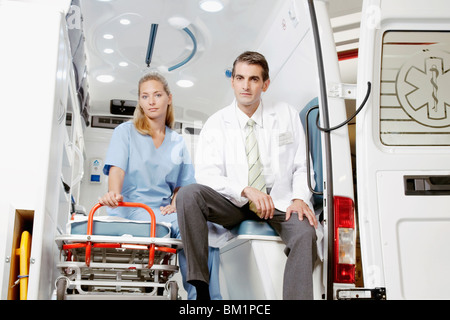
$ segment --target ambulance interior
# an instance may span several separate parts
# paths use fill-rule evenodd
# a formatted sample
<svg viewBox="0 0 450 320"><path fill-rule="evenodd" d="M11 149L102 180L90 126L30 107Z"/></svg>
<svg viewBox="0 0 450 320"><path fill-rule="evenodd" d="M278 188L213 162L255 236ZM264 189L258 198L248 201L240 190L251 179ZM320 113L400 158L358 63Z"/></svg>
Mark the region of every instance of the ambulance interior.
<svg viewBox="0 0 450 320"><path fill-rule="evenodd" d="M68 49L73 77L72 96L66 99L65 134L70 142L71 166L61 166L70 201L54 210L60 213L51 219L54 223L53 238L64 232L65 226L73 213L87 214L107 189L107 177L102 172L104 159L113 129L119 124L130 119L137 100L137 84L140 77L150 71L158 71L168 80L174 99L176 129L184 138L193 157L196 137L209 116L232 101L233 95L230 85L230 71L234 58L246 50L261 51L268 60L271 71L271 86L263 99L281 99L294 105L299 111L319 96L318 72L307 1L239 0L212 1L223 6L219 12L206 11L198 5L209 1L157 1L76 0L72 1L41 1L51 8L59 7L64 13L68 34L61 36L70 42ZM334 68L336 82L355 84L362 0L313 1L322 13L317 19L328 18L331 34L323 36L335 41L322 40L338 64ZM221 262L221 284L224 298L241 299L281 299L281 274L275 272L284 259L283 246L274 234L271 244L265 240L263 248L258 238L246 239L222 251L222 259L240 259L240 251L229 258L229 250L241 246L244 255L256 251L273 253L265 271L272 277L260 288L256 281L252 290L239 287L239 267ZM36 230L44 230L43 222L36 227L36 219L42 217L32 202L15 199L10 217L4 221L7 228L31 229L34 241L42 243L37 255L42 254L52 258L46 260L37 258L37 262L30 267L28 298L51 298L54 290L53 282L58 276L55 266L58 254L51 240L41 239ZM314 276L319 284L315 290L315 298L324 299L323 268L318 268ZM356 102L351 99L341 99L339 103L344 104L348 115L354 113ZM354 126L352 121L348 126L349 145L354 155ZM263 263L254 258L245 265L250 268L260 268ZM9 268L3 270L3 282L11 282ZM2 296L17 296L18 292L2 290ZM7 242L2 254L9 256ZM180 284L180 296L186 297ZM22 1L25 8L31 1ZM2 233L10 236L9 229ZM38 280L32 279L33 272ZM105 214L102 207L99 214Z"/></svg>
<svg viewBox="0 0 450 320"><path fill-rule="evenodd" d="M282 20L278 17L283 10L294 10L294 2L253 1L231 2L221 12L213 13L201 12L196 3L188 5L180 2L176 12L164 7L140 11L165 12L150 20L159 23L150 69L161 71L170 82L175 104L175 114L192 155L194 155L196 134L207 117L233 100L229 76L233 57L246 50L255 50L276 37L277 28ZM120 19L127 19L127 14L117 16L102 23L97 14L105 4L100 2L82 4L86 14L83 22L88 38L87 45L90 55L89 65L94 67L88 72L91 113L97 115L93 120L113 123L123 115L110 115L111 92L115 92L114 99L136 101L136 84L139 76L149 70L142 62L147 43L136 44L125 32L112 32L114 39L104 39L105 33L114 25L120 25ZM327 5L331 13L330 17L335 26L336 46L341 59L345 83L356 83L356 58L361 1L348 2L330 1ZM306 74L316 74L315 65L304 67L305 61L290 62L294 69L296 63L302 65L298 71L301 83L286 85L290 76L279 71L290 69L284 65L292 49L288 47L283 54L283 49L272 52L266 48L271 70L271 87L267 94L279 99L289 99L299 107L299 102L305 105L315 97L315 88L307 85L311 78ZM80 189L80 204L89 208L106 189L106 183L91 183L88 176L96 169L94 163L97 159L101 163L107 147L105 141L112 132L99 127L110 125L90 123L85 135L86 153L89 159L85 162L85 186ZM222 296L227 297L227 292L232 290L231 296L235 298L281 298L282 275L272 270L266 271L272 274L273 283L261 289L257 279L253 284L253 289L238 284L247 281L238 277L240 265L234 267L222 261L221 272L227 272L228 277L235 275L233 284L221 283ZM196 51L191 60L177 70L170 72L162 71L181 62L194 51L192 39L172 21L179 15L192 22L188 27L195 31ZM146 40L150 29L140 27L144 20L129 25L131 34ZM115 80L107 84L96 81L96 76L106 75L113 65ZM283 244L271 244L278 260L284 261ZM181 80L192 81L193 86L185 88L178 86ZM126 67L120 67L122 60L131 58L136 59ZM347 100L350 115L354 109L354 100ZM312 44L306 41L302 50L307 50ZM105 55L104 50L111 48L116 52ZM124 47L117 47L117 43L125 43L133 41ZM297 12L300 22L306 13ZM140 18L129 15L130 21ZM227 259L227 253L223 253L222 260ZM245 266L251 269L253 261ZM354 126L350 124L349 129L354 132ZM268 24L262 21L275 21ZM272 263L275 270L278 264ZM101 175L102 182L107 179ZM133 12L127 5L126 10ZM299 32L298 38L304 36Z"/></svg>

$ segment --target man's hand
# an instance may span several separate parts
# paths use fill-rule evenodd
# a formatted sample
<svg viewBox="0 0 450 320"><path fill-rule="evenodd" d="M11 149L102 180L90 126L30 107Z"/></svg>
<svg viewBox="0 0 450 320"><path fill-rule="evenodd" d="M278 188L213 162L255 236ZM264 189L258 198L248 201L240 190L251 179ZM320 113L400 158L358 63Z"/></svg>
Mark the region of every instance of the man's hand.
<svg viewBox="0 0 450 320"><path fill-rule="evenodd" d="M263 192L262 192L255 188L247 186L249 187L243 188L242 195L251 201L256 205L257 212L261 219L269 219L273 218L274 212L275 207L271 196Z"/></svg>
<svg viewBox="0 0 450 320"><path fill-rule="evenodd" d="M317 228L318 224L317 220L314 213L304 201L299 199L295 199L291 205L287 208L286 213L286 220L290 220L289 219L294 211L298 213L298 218L299 220L303 220L304 215L308 219L310 224L316 228Z"/></svg>

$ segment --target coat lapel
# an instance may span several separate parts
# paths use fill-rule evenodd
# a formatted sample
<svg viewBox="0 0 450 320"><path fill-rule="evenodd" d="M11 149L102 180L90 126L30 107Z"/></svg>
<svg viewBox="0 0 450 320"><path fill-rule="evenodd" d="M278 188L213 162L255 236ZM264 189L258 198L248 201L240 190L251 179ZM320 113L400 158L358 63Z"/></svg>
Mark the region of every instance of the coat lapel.
<svg viewBox="0 0 450 320"><path fill-rule="evenodd" d="M280 175L280 166L284 164L280 154L279 145L280 125L274 105L271 103L263 102L263 106L264 110L263 115L263 130L265 137L266 144L264 147L271 152L266 152L271 156L270 163L270 174L275 177L275 183L280 180L279 173Z"/></svg>
<svg viewBox="0 0 450 320"><path fill-rule="evenodd" d="M227 175L232 176L239 180L240 184L248 182L248 168L245 147L241 131L237 117L236 118L235 102L234 102L226 107L223 114L224 135L224 139L226 142L225 154Z"/></svg>

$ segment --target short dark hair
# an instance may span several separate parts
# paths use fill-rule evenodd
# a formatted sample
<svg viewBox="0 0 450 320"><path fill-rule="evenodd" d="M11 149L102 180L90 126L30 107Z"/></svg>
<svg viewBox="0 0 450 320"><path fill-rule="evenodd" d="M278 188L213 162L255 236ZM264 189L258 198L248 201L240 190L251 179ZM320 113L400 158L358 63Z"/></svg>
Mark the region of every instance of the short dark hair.
<svg viewBox="0 0 450 320"><path fill-rule="evenodd" d="M237 57L233 64L232 73L232 77L236 76L235 75L235 65L239 62L243 62L249 64L255 64L261 66L263 70L262 74L263 78L263 82L269 79L269 67L267 61L263 55L257 52L251 51L246 51Z"/></svg>

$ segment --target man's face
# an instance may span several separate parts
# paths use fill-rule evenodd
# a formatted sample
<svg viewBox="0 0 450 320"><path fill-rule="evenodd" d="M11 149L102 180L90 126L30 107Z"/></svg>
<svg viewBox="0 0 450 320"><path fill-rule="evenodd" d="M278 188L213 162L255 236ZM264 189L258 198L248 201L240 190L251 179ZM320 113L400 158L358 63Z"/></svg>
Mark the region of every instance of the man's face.
<svg viewBox="0 0 450 320"><path fill-rule="evenodd" d="M235 66L235 74L231 82L238 105L243 110L256 110L256 109L260 102L262 92L265 92L269 86L270 80L264 81L262 75L263 70L261 66L254 64L248 64L244 62L238 62Z"/></svg>

